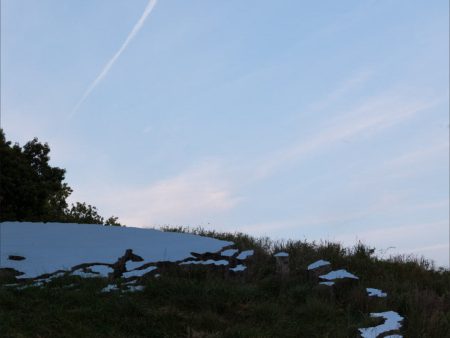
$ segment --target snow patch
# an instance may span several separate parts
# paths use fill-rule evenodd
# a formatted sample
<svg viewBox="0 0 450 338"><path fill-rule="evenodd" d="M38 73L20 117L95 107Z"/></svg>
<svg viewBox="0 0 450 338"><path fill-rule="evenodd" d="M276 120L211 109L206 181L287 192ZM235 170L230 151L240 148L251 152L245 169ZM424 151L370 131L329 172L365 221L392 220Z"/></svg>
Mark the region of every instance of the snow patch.
<svg viewBox="0 0 450 338"><path fill-rule="evenodd" d="M236 249L229 249L224 251L220 254L223 256L228 257L234 256L233 255L238 252L238 250Z"/></svg>
<svg viewBox="0 0 450 338"><path fill-rule="evenodd" d="M125 292L130 292L143 291L145 287L141 285L135 285L137 286L131 285L133 286L129 286Z"/></svg>
<svg viewBox="0 0 450 338"><path fill-rule="evenodd" d="M120 289L116 286L118 285L112 284L110 284L108 285L100 291L103 293L114 291L118 291Z"/></svg>
<svg viewBox="0 0 450 338"><path fill-rule="evenodd" d="M92 272L97 273L103 277L108 277L108 274L113 272L113 270L110 266L102 265L97 265L89 267Z"/></svg>
<svg viewBox="0 0 450 338"><path fill-rule="evenodd" d="M155 266L150 266L146 268L141 270L136 270L130 271L123 273L123 277L125 278L136 277L140 277L144 275L145 274L157 269L157 267Z"/></svg>
<svg viewBox="0 0 450 338"><path fill-rule="evenodd" d="M386 311L388 312L376 313L372 313L369 315L373 318L384 318L385 322L382 324L374 327L366 328L360 328L359 330L363 338L375 338L384 333L395 330L399 330L401 327L401 322L404 318L396 312L392 311Z"/></svg>
<svg viewBox="0 0 450 338"><path fill-rule="evenodd" d="M180 263L179 265L188 265L192 264L197 265L217 265L215 266L224 265L228 265L229 263L228 261L224 260L215 260L209 259L211 260L201 261L188 261Z"/></svg>
<svg viewBox="0 0 450 338"><path fill-rule="evenodd" d="M47 278L44 278L36 279L35 282L48 283L54 279L59 278L65 276L65 273L63 272L59 272L55 274L54 274Z"/></svg>
<svg viewBox="0 0 450 338"><path fill-rule="evenodd" d="M235 267L233 268L230 268L231 271L238 272L246 270L247 267L244 265L240 264Z"/></svg>
<svg viewBox="0 0 450 338"><path fill-rule="evenodd" d="M275 254L274 253L274 257L287 257L290 255L286 252L279 252Z"/></svg>
<svg viewBox="0 0 450 338"><path fill-rule="evenodd" d="M337 270L329 272L328 274L319 276L320 278L328 280L342 279L344 278L359 279L358 277L354 275L343 269L339 270Z"/></svg>
<svg viewBox="0 0 450 338"><path fill-rule="evenodd" d="M254 255L254 250L248 250L241 252L236 258L240 260L244 260L253 255Z"/></svg>
<svg viewBox="0 0 450 338"><path fill-rule="evenodd" d="M81 269L78 269L72 272L73 277L74 276L78 276L84 278L98 278L102 276L96 273L86 272Z"/></svg>
<svg viewBox="0 0 450 338"><path fill-rule="evenodd" d="M20 285L16 283L12 284L5 284L1 285L4 287L17 287Z"/></svg>
<svg viewBox="0 0 450 338"><path fill-rule="evenodd" d="M126 270L129 271L137 269L141 267L146 264L145 262L141 261L137 262L133 261L127 261L126 264Z"/></svg>
<svg viewBox="0 0 450 338"><path fill-rule="evenodd" d="M387 293L386 293L381 290L374 288L366 288L366 290L368 294L369 297L378 297L380 298L387 297Z"/></svg>
<svg viewBox="0 0 450 338"><path fill-rule="evenodd" d="M336 283L332 281L327 281L329 282L320 282L319 284L328 286L332 286Z"/></svg>
<svg viewBox="0 0 450 338"><path fill-rule="evenodd" d="M309 265L308 265L307 269L309 270L313 270L323 266L329 265L330 263L330 262L323 260L319 260L315 262Z"/></svg>

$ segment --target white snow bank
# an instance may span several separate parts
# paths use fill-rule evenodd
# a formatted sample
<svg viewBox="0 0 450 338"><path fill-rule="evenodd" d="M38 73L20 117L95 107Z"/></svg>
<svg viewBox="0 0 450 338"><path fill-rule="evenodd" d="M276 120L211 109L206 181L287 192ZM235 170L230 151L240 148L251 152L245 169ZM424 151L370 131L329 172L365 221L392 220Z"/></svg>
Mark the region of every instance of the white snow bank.
<svg viewBox="0 0 450 338"><path fill-rule="evenodd" d="M228 257L234 256L233 255L238 252L238 250L236 249L229 249L224 251L220 254L223 256Z"/></svg>
<svg viewBox="0 0 450 338"><path fill-rule="evenodd" d="M309 270L313 270L318 268L322 266L325 266L330 264L330 262L323 260L319 260L315 262L309 265L308 265L307 269Z"/></svg>
<svg viewBox="0 0 450 338"><path fill-rule="evenodd" d="M244 260L253 255L254 254L254 250L248 250L241 252L236 258L240 260Z"/></svg>
<svg viewBox="0 0 450 338"><path fill-rule="evenodd" d="M396 312L392 311L386 311L388 312L376 313L371 313L370 316L374 318L378 318L380 317L385 319L385 322L382 324L374 327L364 328L360 328L359 330L363 338L375 338L384 333L395 330L399 330L401 327L401 322L404 318Z"/></svg>
<svg viewBox="0 0 450 338"><path fill-rule="evenodd" d="M339 270L337 270L329 272L328 274L319 276L320 278L328 280L342 279L344 278L359 279L358 277L354 275L343 269Z"/></svg>
<svg viewBox="0 0 450 338"><path fill-rule="evenodd" d="M385 338L403 338L403 336L399 335L390 335L388 336L383 337Z"/></svg>
<svg viewBox="0 0 450 338"><path fill-rule="evenodd" d="M275 254L274 253L274 257L287 257L290 255L286 252L279 252Z"/></svg>
<svg viewBox="0 0 450 338"><path fill-rule="evenodd" d="M328 286L332 286L336 283L332 281L327 281L329 282L320 282L319 284Z"/></svg>
<svg viewBox="0 0 450 338"><path fill-rule="evenodd" d="M230 268L231 271L237 272L244 271L247 267L244 265L240 264L235 267L233 268Z"/></svg>
<svg viewBox="0 0 450 338"><path fill-rule="evenodd" d="M157 267L155 266L150 266L146 268L141 270L136 270L130 271L123 273L123 277L125 278L134 277L140 277L144 275L145 274L157 269Z"/></svg>
<svg viewBox="0 0 450 338"><path fill-rule="evenodd" d="M369 297L381 297L379 298L386 297L388 293L382 292L382 290L374 288L366 288L366 290L368 294Z"/></svg>
<svg viewBox="0 0 450 338"><path fill-rule="evenodd" d="M153 229L144 229L128 227L116 227L87 224L13 222L2 222L0 226L1 235L0 256L1 268L12 268L24 273L20 278L31 278L61 270L68 270L72 267L84 263L94 263L113 264L123 255L127 249L132 249L134 254L138 255L145 260L141 264L160 261L178 261L191 257L190 252L202 253L219 251L223 248L234 244L234 243L191 234L158 231ZM19 255L25 257L23 261L8 260L8 255Z"/></svg>

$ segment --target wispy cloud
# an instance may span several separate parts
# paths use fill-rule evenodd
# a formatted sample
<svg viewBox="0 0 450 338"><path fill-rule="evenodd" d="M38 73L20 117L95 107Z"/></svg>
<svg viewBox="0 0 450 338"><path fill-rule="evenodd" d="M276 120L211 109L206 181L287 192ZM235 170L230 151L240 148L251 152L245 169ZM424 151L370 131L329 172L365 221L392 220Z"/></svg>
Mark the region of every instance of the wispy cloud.
<svg viewBox="0 0 450 338"><path fill-rule="evenodd" d="M448 140L440 141L442 140L438 140L433 143L431 143L426 147L421 147L390 160L385 163L384 169L392 171L398 168L402 168L414 166L420 163L424 163L431 158L438 156L445 158L447 157L449 148L449 144Z"/></svg>
<svg viewBox="0 0 450 338"><path fill-rule="evenodd" d="M449 201L447 198L426 203L420 203L412 204L405 200L405 196L394 194L384 194L372 203L367 205L363 208L356 208L348 210L323 211L304 215L293 218L287 218L274 221L264 221L239 227L240 231L248 232L254 235L273 235L277 233L290 233L301 229L302 233L309 230L320 228L324 230L330 230L330 233L339 233L343 230L339 225L359 222L362 224L366 221L378 216L395 212L400 214L432 210L444 210L449 208ZM373 230L360 229L363 235ZM360 231L356 231L353 235L352 239L356 238Z"/></svg>
<svg viewBox="0 0 450 338"><path fill-rule="evenodd" d="M147 226L168 224L197 225L203 222L212 221L218 214L228 211L236 206L241 198L235 195L233 184L221 169L221 165L216 161L208 161L186 170L175 176L154 182L144 187L130 187L114 190L113 194L107 194L98 199L99 203L105 210L109 205L125 224L132 226Z"/></svg>
<svg viewBox="0 0 450 338"><path fill-rule="evenodd" d="M438 100L423 100L400 99L395 95L391 95L387 93L367 100L349 112L333 118L314 135L308 139L299 141L295 144L277 152L264 161L257 170L255 177L258 179L263 179L272 174L277 170L296 161L309 154L317 152L342 142L347 142L351 140L355 137L366 137L373 136L387 129L412 117L417 113L425 110L435 105Z"/></svg>
<svg viewBox="0 0 450 338"><path fill-rule="evenodd" d="M315 102L307 108L313 111L323 110L333 104L337 101L343 98L362 87L369 81L373 74L373 71L369 70L363 70L351 75L350 77L342 81L322 100L318 102Z"/></svg>
<svg viewBox="0 0 450 338"><path fill-rule="evenodd" d="M150 13L151 13L157 2L157 0L150 0L140 18L136 23L131 31L121 46L118 50L113 56L105 65L102 70L99 74L86 90L81 98L77 103L70 113L69 118L73 117L73 116L88 97L96 87L104 78L107 75L111 68L129 44L141 29Z"/></svg>

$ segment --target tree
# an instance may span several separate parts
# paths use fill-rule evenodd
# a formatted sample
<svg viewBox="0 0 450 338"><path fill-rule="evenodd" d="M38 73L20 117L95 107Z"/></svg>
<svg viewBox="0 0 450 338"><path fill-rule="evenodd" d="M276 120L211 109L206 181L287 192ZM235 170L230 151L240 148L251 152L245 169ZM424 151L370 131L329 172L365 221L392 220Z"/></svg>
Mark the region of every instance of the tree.
<svg viewBox="0 0 450 338"><path fill-rule="evenodd" d="M114 225L120 225L116 217L110 217L106 221L99 215L95 207L78 202L69 209L66 201L73 190L64 182L66 169L50 166L50 146L46 143L42 144L36 137L21 147L17 143L12 145L10 141L6 141L5 133L0 128L0 221L49 221L91 223Z"/></svg>
<svg viewBox="0 0 450 338"><path fill-rule="evenodd" d="M76 204L73 204L69 210L67 211L66 216L67 221L75 223L100 224L118 226L122 225L118 222L118 218L113 216L110 217L105 221L103 217L99 215L96 207L85 203L76 202Z"/></svg>

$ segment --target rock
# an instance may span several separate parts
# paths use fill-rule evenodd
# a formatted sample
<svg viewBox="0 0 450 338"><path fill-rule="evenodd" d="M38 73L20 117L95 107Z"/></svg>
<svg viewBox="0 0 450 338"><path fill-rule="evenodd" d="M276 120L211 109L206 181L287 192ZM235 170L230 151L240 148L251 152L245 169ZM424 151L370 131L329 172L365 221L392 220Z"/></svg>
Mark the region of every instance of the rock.
<svg viewBox="0 0 450 338"><path fill-rule="evenodd" d="M17 255L9 255L8 258L9 260L13 260L18 261L25 260L25 257Z"/></svg>
<svg viewBox="0 0 450 338"><path fill-rule="evenodd" d="M25 274L23 273L11 268L1 268L0 271L0 278L9 279L14 279L18 276Z"/></svg>
<svg viewBox="0 0 450 338"><path fill-rule="evenodd" d="M276 262L276 271L279 276L281 276L281 278L286 278L289 274L290 270L289 269L289 256L279 255L280 256L275 256Z"/></svg>
<svg viewBox="0 0 450 338"><path fill-rule="evenodd" d="M143 258L137 255L133 254L133 253L132 249L127 249L124 255L118 259L119 260L110 267L112 267L114 271L112 275L113 279L118 278L122 276L122 275L126 270L126 262L131 260L132 261L136 262L137 261L143 261Z"/></svg>

